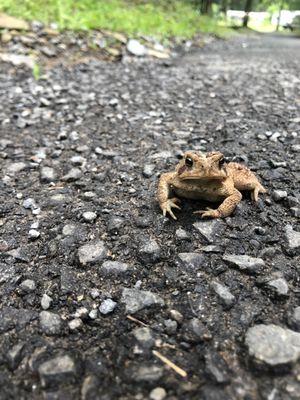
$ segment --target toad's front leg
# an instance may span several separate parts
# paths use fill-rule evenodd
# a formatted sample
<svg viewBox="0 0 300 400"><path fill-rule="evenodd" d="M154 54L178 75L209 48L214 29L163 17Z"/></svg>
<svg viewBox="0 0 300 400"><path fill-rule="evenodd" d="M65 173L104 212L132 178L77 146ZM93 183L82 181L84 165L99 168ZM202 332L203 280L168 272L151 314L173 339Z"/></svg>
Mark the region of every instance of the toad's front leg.
<svg viewBox="0 0 300 400"><path fill-rule="evenodd" d="M196 211L195 214L201 214L202 219L203 218L223 218L228 216L232 214L235 209L237 205L241 200L242 199L242 195L238 190L234 190L234 191L231 195L226 198L218 208L219 209L209 209L205 211L201 210L202 211Z"/></svg>
<svg viewBox="0 0 300 400"><path fill-rule="evenodd" d="M175 197L173 198L169 198L171 191L171 183L170 183L172 179L175 175L176 174L172 172L170 173L166 173L162 174L159 180L159 182L157 192L157 197L161 210L162 208L163 214L165 217L168 212L170 214L172 218L176 220L177 219L173 212L172 213L172 208L175 208L180 209L180 208L176 203L181 201L179 199Z"/></svg>

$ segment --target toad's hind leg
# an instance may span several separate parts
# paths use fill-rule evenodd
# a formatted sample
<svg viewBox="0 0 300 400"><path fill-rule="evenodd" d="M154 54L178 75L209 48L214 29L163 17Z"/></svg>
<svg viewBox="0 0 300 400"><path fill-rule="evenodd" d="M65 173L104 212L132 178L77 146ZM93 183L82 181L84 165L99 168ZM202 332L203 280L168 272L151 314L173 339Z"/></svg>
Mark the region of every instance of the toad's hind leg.
<svg viewBox="0 0 300 400"><path fill-rule="evenodd" d="M260 183L255 175L250 169L243 165L236 163L229 163L227 167L233 179L235 188L241 191L251 191L251 199L256 202L258 201L258 197L259 193L266 193L267 191Z"/></svg>

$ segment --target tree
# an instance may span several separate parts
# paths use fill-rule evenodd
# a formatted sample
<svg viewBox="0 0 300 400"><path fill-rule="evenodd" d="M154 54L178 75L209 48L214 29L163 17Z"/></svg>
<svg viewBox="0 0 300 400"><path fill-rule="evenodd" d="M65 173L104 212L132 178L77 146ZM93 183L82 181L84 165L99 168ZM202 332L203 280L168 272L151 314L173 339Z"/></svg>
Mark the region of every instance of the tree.
<svg viewBox="0 0 300 400"><path fill-rule="evenodd" d="M200 7L200 12L203 14L211 14L212 10L212 2L214 1L210 0L201 0Z"/></svg>
<svg viewBox="0 0 300 400"><path fill-rule="evenodd" d="M243 20L243 27L247 27L248 25L249 18L249 14L252 10L253 6L253 0L246 0L245 7L244 9L245 13Z"/></svg>

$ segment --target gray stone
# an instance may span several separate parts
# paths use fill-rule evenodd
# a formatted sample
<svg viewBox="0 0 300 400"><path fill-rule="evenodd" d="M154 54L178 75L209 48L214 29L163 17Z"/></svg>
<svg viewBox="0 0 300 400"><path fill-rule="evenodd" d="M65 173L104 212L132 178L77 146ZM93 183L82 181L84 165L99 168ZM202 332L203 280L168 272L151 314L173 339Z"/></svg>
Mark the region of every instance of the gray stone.
<svg viewBox="0 0 300 400"><path fill-rule="evenodd" d="M139 327L141 328L136 328L132 333L135 338L139 343L141 346L142 347L146 348L150 348L154 346L155 341L153 337L151 329L147 327Z"/></svg>
<svg viewBox="0 0 300 400"><path fill-rule="evenodd" d="M128 265L125 263L120 262L116 261L105 261L100 268L100 271L101 275L108 276L112 276L112 275L116 276L117 275L121 275L127 272L128 270Z"/></svg>
<svg viewBox="0 0 300 400"><path fill-rule="evenodd" d="M97 240L92 242L85 244L78 249L78 255L79 261L82 266L86 266L87 264L91 264L93 263L102 261L106 256L107 254L107 250L105 246L103 241L99 240Z"/></svg>
<svg viewBox="0 0 300 400"><path fill-rule="evenodd" d="M167 394L166 390L165 389L161 387L157 387L152 390L149 395L150 400L164 400L166 398Z"/></svg>
<svg viewBox="0 0 300 400"><path fill-rule="evenodd" d="M35 229L30 229L28 233L28 237L32 240L34 240L40 237L40 232Z"/></svg>
<svg viewBox="0 0 300 400"><path fill-rule="evenodd" d="M153 164L146 164L144 167L143 171L143 175L147 178L149 178L153 176L155 168L155 165Z"/></svg>
<svg viewBox="0 0 300 400"><path fill-rule="evenodd" d="M116 233L123 227L124 223L124 219L117 217L111 217L108 223L108 231L112 233Z"/></svg>
<svg viewBox="0 0 300 400"><path fill-rule="evenodd" d="M177 239L182 240L189 240L189 235L184 229L180 228L176 230L175 234Z"/></svg>
<svg viewBox="0 0 300 400"><path fill-rule="evenodd" d="M82 328L83 324L82 320L79 318L74 318L73 320L69 321L68 325L70 330L73 331L80 330L78 329Z"/></svg>
<svg viewBox="0 0 300 400"><path fill-rule="evenodd" d="M173 309L171 310L170 311L170 317L178 323L181 324L183 321L183 315L178 311L174 309Z"/></svg>
<svg viewBox="0 0 300 400"><path fill-rule="evenodd" d="M93 288L92 290L91 288L90 295L92 298L93 299L95 299L99 297L100 296L100 292L97 288Z"/></svg>
<svg viewBox="0 0 300 400"><path fill-rule="evenodd" d="M88 212L84 212L82 216L83 216L83 219L87 222L92 222L97 218L97 214L95 212L87 211Z"/></svg>
<svg viewBox="0 0 300 400"><path fill-rule="evenodd" d="M10 175L14 175L25 170L27 168L27 164L23 162L17 162L10 164L7 168L7 174Z"/></svg>
<svg viewBox="0 0 300 400"><path fill-rule="evenodd" d="M273 199L276 201L280 201L282 200L288 196L287 192L282 190L274 190L273 193Z"/></svg>
<svg viewBox="0 0 300 400"><path fill-rule="evenodd" d="M89 318L93 320L97 318L98 314L98 313L97 309L94 309L90 311L89 314Z"/></svg>
<svg viewBox="0 0 300 400"><path fill-rule="evenodd" d="M113 312L115 308L117 305L117 303L111 299L105 299L101 304L99 308L100 313L105 315Z"/></svg>
<svg viewBox="0 0 300 400"><path fill-rule="evenodd" d="M278 296L286 296L288 293L289 289L287 281L283 278L277 278L279 279L275 279L268 282L267 285L268 286L275 291Z"/></svg>
<svg viewBox="0 0 300 400"><path fill-rule="evenodd" d="M203 265L204 261L204 257L202 254L194 252L190 252L192 253L179 253L178 256L179 261L180 265L187 269L188 270L193 270L200 269Z"/></svg>
<svg viewBox="0 0 300 400"><path fill-rule="evenodd" d="M212 351L214 352L208 352L205 356L205 367L206 371L211 378L217 383L222 384L230 382L229 369L223 357L216 352Z"/></svg>
<svg viewBox="0 0 300 400"><path fill-rule="evenodd" d="M20 284L20 288L26 293L29 293L35 291L36 287L35 281L34 281L30 279L26 279Z"/></svg>
<svg viewBox="0 0 300 400"><path fill-rule="evenodd" d="M37 208L38 207L34 199L32 198L28 198L23 201L23 207L26 209L30 209L32 210Z"/></svg>
<svg viewBox="0 0 300 400"><path fill-rule="evenodd" d="M285 229L285 238L287 242L287 249L288 253L292 255L296 255L300 254L300 232L294 231L291 225L287 225Z"/></svg>
<svg viewBox="0 0 300 400"><path fill-rule="evenodd" d="M224 306L229 308L232 307L235 301L235 296L231 294L231 293L227 287L223 285L216 281L213 281L211 285L215 292L219 297Z"/></svg>
<svg viewBox="0 0 300 400"><path fill-rule="evenodd" d="M76 377L76 366L74 361L69 355L64 355L53 358L43 363L39 366L38 371L42 387L56 387L63 382L65 384L74 382Z"/></svg>
<svg viewBox="0 0 300 400"><path fill-rule="evenodd" d="M132 314L142 309L156 305L157 306L164 306L164 300L158 295L149 291L140 290L138 289L124 288L122 294L122 299L121 297L122 302L126 304L126 312Z"/></svg>
<svg viewBox="0 0 300 400"><path fill-rule="evenodd" d="M233 255L235 254L230 255L228 254L223 256L223 260L232 266L237 267L241 270L243 271L247 271L250 273L259 273L265 266L265 262L260 258L256 258L246 255Z"/></svg>
<svg viewBox="0 0 300 400"><path fill-rule="evenodd" d="M63 205L70 202L71 200L69 196L65 194L61 193L57 193L51 196L50 195L48 202L47 202L49 206L53 206L53 207L61 205Z"/></svg>
<svg viewBox="0 0 300 400"><path fill-rule="evenodd" d="M49 296L47 294L43 294L41 301L41 308L42 306L43 310L45 310L49 309L53 301L53 299Z"/></svg>
<svg viewBox="0 0 300 400"><path fill-rule="evenodd" d="M23 350L25 345L26 344L22 342L17 344L10 349L6 355L7 360L9 368L12 370L16 369L21 361L23 357Z"/></svg>
<svg viewBox="0 0 300 400"><path fill-rule="evenodd" d="M256 325L248 329L245 340L249 350L249 354L254 357L256 361L264 363L272 367L283 365L296 362L300 356L300 334L289 329L285 329L279 326L273 324L267 325L262 324L260 325Z"/></svg>
<svg viewBox="0 0 300 400"><path fill-rule="evenodd" d="M138 253L141 261L147 264L149 263L151 264L156 262L160 260L161 254L161 249L160 247L155 240L151 239L150 238L149 242L141 246Z"/></svg>
<svg viewBox="0 0 300 400"><path fill-rule="evenodd" d="M300 306L294 308L291 318L292 327L297 330L300 331Z"/></svg>
<svg viewBox="0 0 300 400"><path fill-rule="evenodd" d="M199 231L201 235L208 243L212 243L215 241L217 234L220 234L224 229L224 223L217 220L210 220L206 221L200 221L193 224L194 227Z"/></svg>
<svg viewBox="0 0 300 400"><path fill-rule="evenodd" d="M81 178L82 176L82 171L78 168L72 168L69 172L62 177L62 180L68 182L72 182L77 180Z"/></svg>
<svg viewBox="0 0 300 400"><path fill-rule="evenodd" d="M165 330L167 334L172 335L176 333L178 325L177 326L177 322L171 319L166 319L168 320L164 320L164 322Z"/></svg>
<svg viewBox="0 0 300 400"><path fill-rule="evenodd" d="M126 47L128 52L135 56L141 57L146 55L147 51L146 47L139 42L139 41L134 39L130 39L127 43L127 45Z"/></svg>
<svg viewBox="0 0 300 400"><path fill-rule="evenodd" d="M133 371L131 371L131 376L134 381L139 382L146 382L144 383L154 382L158 380L163 376L164 368L160 366L144 364Z"/></svg>
<svg viewBox="0 0 300 400"><path fill-rule="evenodd" d="M44 166L45 167L41 167L40 172L40 179L42 183L48 183L53 182L55 181L57 177L56 173L54 169L50 167Z"/></svg>
<svg viewBox="0 0 300 400"><path fill-rule="evenodd" d="M62 321L59 315L56 314L48 311L41 311L39 315L40 321L40 325L43 332L48 335L59 335L61 331L62 325Z"/></svg>
<svg viewBox="0 0 300 400"><path fill-rule="evenodd" d="M83 156L76 155L71 158L71 163L74 165L78 166L82 165L86 163L86 158L82 157Z"/></svg>
<svg viewBox="0 0 300 400"><path fill-rule="evenodd" d="M76 225L74 224L67 224L63 226L62 234L65 236L71 236L75 234L77 229Z"/></svg>

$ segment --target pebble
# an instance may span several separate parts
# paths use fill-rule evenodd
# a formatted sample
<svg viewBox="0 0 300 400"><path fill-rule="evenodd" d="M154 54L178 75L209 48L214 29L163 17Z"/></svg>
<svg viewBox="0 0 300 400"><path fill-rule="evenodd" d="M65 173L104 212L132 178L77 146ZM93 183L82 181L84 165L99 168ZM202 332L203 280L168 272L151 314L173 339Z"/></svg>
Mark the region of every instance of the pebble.
<svg viewBox="0 0 300 400"><path fill-rule="evenodd" d="M135 370L131 372L131 376L134 381L139 382L144 382L148 384L149 383L157 381L162 377L164 372L164 368L162 366L145 364L140 366Z"/></svg>
<svg viewBox="0 0 300 400"><path fill-rule="evenodd" d="M26 279L20 284L20 288L26 293L29 293L35 291L36 287L36 282L30 279Z"/></svg>
<svg viewBox="0 0 300 400"><path fill-rule="evenodd" d="M62 321L59 315L48 311L41 311L39 315L41 330L47 335L59 335L61 332L62 325Z"/></svg>
<svg viewBox="0 0 300 400"><path fill-rule="evenodd" d="M298 331L300 331L300 306L296 307L295 307L292 313L291 320L292 327Z"/></svg>
<svg viewBox="0 0 300 400"><path fill-rule="evenodd" d="M40 179L42 183L48 183L53 182L55 181L57 177L56 173L54 169L50 167L44 166L45 167L41 167L40 172Z"/></svg>
<svg viewBox="0 0 300 400"><path fill-rule="evenodd" d="M127 47L128 52L135 56L141 57L146 55L147 51L144 45L142 45L139 41L134 39L130 39L127 43L126 49Z"/></svg>
<svg viewBox="0 0 300 400"><path fill-rule="evenodd" d="M40 236L40 232L35 229L30 229L28 233L28 237L33 240L39 238Z"/></svg>
<svg viewBox="0 0 300 400"><path fill-rule="evenodd" d="M188 270L194 270L198 269L202 267L205 259L203 255L199 253L195 253L193 252L191 253L179 253L178 256L179 263L180 265Z"/></svg>
<svg viewBox="0 0 300 400"><path fill-rule="evenodd" d="M182 240L189 240L190 238L189 234L188 234L184 229L180 228L176 230L175 235L177 239Z"/></svg>
<svg viewBox="0 0 300 400"><path fill-rule="evenodd" d="M291 225L287 225L285 229L285 238L287 243L287 247L286 249L290 255L298 255L300 252L300 232L294 231Z"/></svg>
<svg viewBox="0 0 300 400"><path fill-rule="evenodd" d="M77 180L81 178L82 176L82 171L78 168L72 168L69 172L62 177L62 180L68 182L72 182Z"/></svg>
<svg viewBox="0 0 300 400"><path fill-rule="evenodd" d="M100 313L105 315L110 313L114 311L114 310L117 305L117 303L111 299L105 299L101 304L99 308Z"/></svg>
<svg viewBox="0 0 300 400"><path fill-rule="evenodd" d="M7 169L7 174L10 175L14 175L25 170L27 168L27 164L23 162L17 162L9 165Z"/></svg>
<svg viewBox="0 0 300 400"><path fill-rule="evenodd" d="M81 327L82 329L83 324L82 320L80 318L76 318L72 320L68 323L68 325L70 330L72 331L79 330Z"/></svg>
<svg viewBox="0 0 300 400"><path fill-rule="evenodd" d="M139 343L142 347L146 348L150 348L154 346L155 341L153 337L151 329L147 327L140 327L135 329L134 329L132 333L135 338Z"/></svg>
<svg viewBox="0 0 300 400"><path fill-rule="evenodd" d="M83 219L87 222L91 223L92 222L97 218L97 214L95 212L87 211L88 212L84 212L82 216L83 216Z"/></svg>
<svg viewBox="0 0 300 400"><path fill-rule="evenodd" d="M43 294L41 301L41 308L42 306L43 310L45 310L49 309L53 301L53 299L49 296L47 294Z"/></svg>
<svg viewBox="0 0 300 400"><path fill-rule="evenodd" d="M246 334L245 342L249 350L249 354L255 358L257 362L262 362L272 367L283 365L296 362L300 356L300 334L288 329L272 324L269 325L261 324L249 328Z"/></svg>
<svg viewBox="0 0 300 400"><path fill-rule="evenodd" d="M86 266L87 264L91 264L93 263L102 261L106 256L107 254L107 250L103 241L99 240L98 240L85 244L78 249L78 255L79 261L82 266Z"/></svg>
<svg viewBox="0 0 300 400"><path fill-rule="evenodd" d="M75 224L67 224L63 226L62 232L63 236L71 236L75 234L77 229L77 228Z"/></svg>
<svg viewBox="0 0 300 400"><path fill-rule="evenodd" d="M37 208L37 205L34 199L32 198L28 198L23 201L23 207L26 209L30 209L32 210Z"/></svg>
<svg viewBox="0 0 300 400"><path fill-rule="evenodd" d="M70 160L73 165L78 166L84 165L86 162L86 158L77 155L70 158L72 159Z"/></svg>
<svg viewBox="0 0 300 400"><path fill-rule="evenodd" d="M157 242L155 240L151 239L148 242L140 247L138 253L140 260L146 264L150 263L151 264L155 263L159 261L161 256L161 249Z"/></svg>
<svg viewBox="0 0 300 400"><path fill-rule="evenodd" d="M193 224L194 228L195 228L199 231L201 235L208 243L212 243L215 241L217 234L220 235L224 229L224 223L217 220L210 220L208 221L200 221Z"/></svg>
<svg viewBox="0 0 300 400"><path fill-rule="evenodd" d="M223 260L229 264L229 265L237 267L242 271L247 271L250 273L258 273L262 271L265 266L265 262L260 258L256 258L246 255L235 255L233 254L231 255L228 254L223 256Z"/></svg>
<svg viewBox="0 0 300 400"><path fill-rule="evenodd" d="M166 319L168 320L164 320L164 324L165 328L167 334L172 335L176 333L178 325L177 326L177 322L171 319Z"/></svg>
<svg viewBox="0 0 300 400"><path fill-rule="evenodd" d="M178 323L181 324L183 321L183 315L178 311L174 309L171 309L170 312L170 317Z"/></svg>
<svg viewBox="0 0 300 400"><path fill-rule="evenodd" d="M164 400L166 398L167 394L166 390L165 389L161 387L157 387L152 390L149 395L150 400Z"/></svg>
<svg viewBox="0 0 300 400"><path fill-rule="evenodd" d="M101 275L108 276L114 275L115 276L123 274L127 272L128 270L128 265L125 263L120 262L116 261L105 261L101 266L99 270L101 274Z"/></svg>
<svg viewBox="0 0 300 400"><path fill-rule="evenodd" d="M229 370L228 366L226 362L222 356L216 352L212 351L209 351L205 356L205 369L207 373L216 383L221 384L228 383L230 380Z"/></svg>
<svg viewBox="0 0 300 400"><path fill-rule="evenodd" d="M235 296L231 294L231 293L227 287L223 285L216 281L212 281L211 285L215 292L219 297L223 305L228 308L232 307L235 301Z"/></svg>
<svg viewBox="0 0 300 400"><path fill-rule="evenodd" d="M25 346L25 342L21 342L15 345L7 352L6 357L8 364L10 370L14 370L17 368L23 357L23 351Z"/></svg>
<svg viewBox="0 0 300 400"><path fill-rule="evenodd" d="M76 366L74 360L68 355L64 355L53 358L41 364L38 369L38 373L40 378L41 384L43 388L50 387L57 388L57 384L58 385L62 383L66 384L75 382L76 374Z"/></svg>
<svg viewBox="0 0 300 400"><path fill-rule="evenodd" d="M148 178L152 177L155 169L155 165L153 164L147 164L144 166L143 173L144 177Z"/></svg>
<svg viewBox="0 0 300 400"><path fill-rule="evenodd" d="M280 190L274 190L273 193L273 199L276 201L280 201L284 199L288 196L288 193L286 191Z"/></svg>
<svg viewBox="0 0 300 400"><path fill-rule="evenodd" d="M138 289L124 288L122 294L121 300L126 306L126 313L133 314L140 310L156 305L159 306L164 306L165 303L163 299L158 295L149 291L140 290Z"/></svg>
<svg viewBox="0 0 300 400"><path fill-rule="evenodd" d="M93 320L97 318L98 314L98 311L95 309L94 309L90 311L89 314L89 318Z"/></svg>
<svg viewBox="0 0 300 400"><path fill-rule="evenodd" d="M278 296L286 296L288 293L289 289L287 281L283 278L280 278L269 281L267 284L267 286L274 290Z"/></svg>
<svg viewBox="0 0 300 400"><path fill-rule="evenodd" d="M93 299L95 299L99 297L100 296L100 292L97 288L93 288L92 290L91 288L90 295L92 298Z"/></svg>

